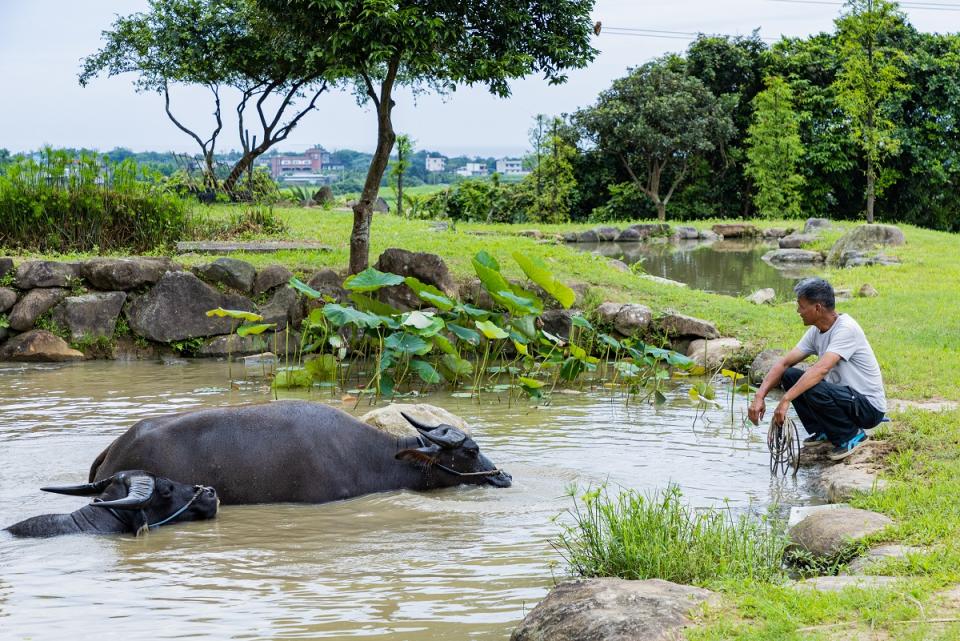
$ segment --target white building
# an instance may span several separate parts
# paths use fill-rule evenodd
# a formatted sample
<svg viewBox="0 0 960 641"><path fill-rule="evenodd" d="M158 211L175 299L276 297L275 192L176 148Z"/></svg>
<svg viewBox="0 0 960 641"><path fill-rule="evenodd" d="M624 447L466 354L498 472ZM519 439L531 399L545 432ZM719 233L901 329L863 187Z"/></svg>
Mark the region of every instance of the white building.
<svg viewBox="0 0 960 641"><path fill-rule="evenodd" d="M502 175L515 175L520 176L529 174L530 172L524 169L522 159L505 157L497 160L496 163L496 172Z"/></svg>
<svg viewBox="0 0 960 641"><path fill-rule="evenodd" d="M457 170L456 174L463 177L471 177L488 175L487 167L485 163L473 162L469 162L464 166Z"/></svg>
<svg viewBox="0 0 960 641"><path fill-rule="evenodd" d="M445 170L447 158L442 156L438 157L427 157L425 160L425 168L427 172L441 172Z"/></svg>

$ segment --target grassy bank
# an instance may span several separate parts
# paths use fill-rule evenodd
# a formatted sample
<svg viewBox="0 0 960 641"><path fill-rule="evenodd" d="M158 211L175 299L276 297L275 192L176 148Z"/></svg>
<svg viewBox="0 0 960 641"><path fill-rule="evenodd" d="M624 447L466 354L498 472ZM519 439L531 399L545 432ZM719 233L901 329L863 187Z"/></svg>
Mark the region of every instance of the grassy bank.
<svg viewBox="0 0 960 641"><path fill-rule="evenodd" d="M912 399L960 399L960 301L954 292L960 279L960 257L956 253L957 235L904 226L908 244L890 252L902 258L903 265L862 267L840 270L824 269L824 275L836 286L856 290L868 282L881 293L877 298L858 298L839 304L839 310L851 313L865 329L883 368L889 397ZM501 261L506 276L520 279L524 275L510 256L515 250L540 256L563 282L586 282L592 287L587 306L607 300L644 303L656 311L671 309L714 321L723 335L738 337L753 350L793 347L803 330L792 302L760 307L732 297L667 286L609 268L607 259L580 251L563 244L546 244L516 234L533 226L457 224L453 230L433 231L430 221L402 220L392 215L376 215L372 222L370 264L389 246L440 254L458 279L474 278L470 257L484 249ZM319 241L333 248L330 252L289 251L272 254L234 254L258 266L280 263L305 274L325 266L341 270L348 262L352 212L314 208L277 208L274 214L287 225L282 239ZM237 214L237 206L200 207L199 215L206 219L227 219ZM536 225L546 234L594 227L585 224L560 226ZM763 227L795 227L798 221L766 221L757 224ZM210 256L185 256L178 258L189 265L211 260ZM697 221L696 227L707 229L719 220ZM254 235L250 238L279 238L275 235Z"/></svg>

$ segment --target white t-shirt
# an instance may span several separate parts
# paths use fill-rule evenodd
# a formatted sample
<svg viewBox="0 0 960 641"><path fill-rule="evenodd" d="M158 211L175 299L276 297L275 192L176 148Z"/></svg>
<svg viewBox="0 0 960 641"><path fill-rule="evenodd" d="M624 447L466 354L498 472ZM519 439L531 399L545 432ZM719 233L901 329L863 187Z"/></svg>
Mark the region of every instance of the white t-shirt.
<svg viewBox="0 0 960 641"><path fill-rule="evenodd" d="M866 397L874 408L882 412L886 412L886 401L880 368L873 351L858 323L847 314L839 314L837 319L828 331L822 332L815 326L810 327L799 342L796 347L807 354L815 354L821 358L827 351L837 354L841 359L828 373L825 380L831 383L848 386Z"/></svg>

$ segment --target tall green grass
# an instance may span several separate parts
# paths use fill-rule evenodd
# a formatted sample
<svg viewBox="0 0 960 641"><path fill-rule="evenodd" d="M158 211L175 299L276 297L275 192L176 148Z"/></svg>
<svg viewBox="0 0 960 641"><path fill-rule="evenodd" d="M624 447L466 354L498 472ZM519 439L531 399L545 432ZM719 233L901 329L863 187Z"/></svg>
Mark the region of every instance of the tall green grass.
<svg viewBox="0 0 960 641"><path fill-rule="evenodd" d="M181 237L187 221L187 207L182 199L157 185L154 176L148 175L132 161L113 163L104 157L88 154L77 157L64 151L45 148L38 159L27 157L12 163L0 177L0 246L41 252L102 251L131 250L141 252L167 245Z"/></svg>
<svg viewBox="0 0 960 641"><path fill-rule="evenodd" d="M572 573L587 577L615 576L626 579L658 578L675 582L701 585L727 579L778 580L783 576L782 564L787 541L776 521L752 519L745 515L734 517L729 510L714 509L696 510L683 503L680 489L673 484L664 491L643 495L631 490L610 496L605 486L587 492L577 499L575 489L569 491L575 506L568 511L573 523L561 523L562 532L552 544L565 559Z"/></svg>

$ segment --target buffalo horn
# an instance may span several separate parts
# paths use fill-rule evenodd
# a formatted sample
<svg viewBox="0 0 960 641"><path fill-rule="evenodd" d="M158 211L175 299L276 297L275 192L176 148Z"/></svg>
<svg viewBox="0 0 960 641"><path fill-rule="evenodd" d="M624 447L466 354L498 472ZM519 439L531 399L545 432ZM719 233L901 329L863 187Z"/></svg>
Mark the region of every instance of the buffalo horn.
<svg viewBox="0 0 960 641"><path fill-rule="evenodd" d="M434 429L439 426L429 426L419 421L406 413L401 411L400 414L412 425L418 430L424 432L428 432Z"/></svg>
<svg viewBox="0 0 960 641"><path fill-rule="evenodd" d="M146 475L138 475L131 478L129 482L129 488L127 496L123 498L114 500L96 502L91 505L98 507L102 507L126 509L138 509L144 505L152 497L155 487L155 482L153 477Z"/></svg>
<svg viewBox="0 0 960 641"><path fill-rule="evenodd" d="M44 487L40 488L42 491L67 495L80 496L87 496L99 494L107 488L113 480L112 476L95 482L72 486L64 486Z"/></svg>

